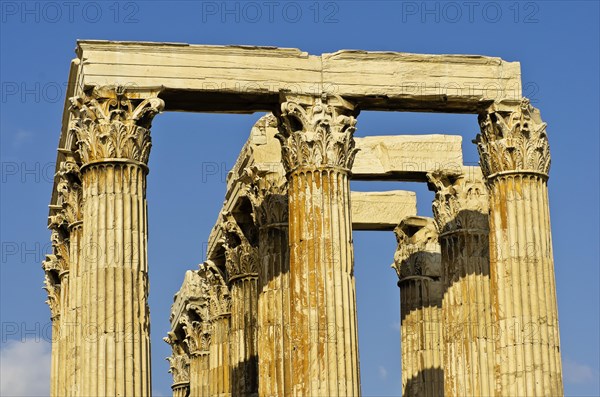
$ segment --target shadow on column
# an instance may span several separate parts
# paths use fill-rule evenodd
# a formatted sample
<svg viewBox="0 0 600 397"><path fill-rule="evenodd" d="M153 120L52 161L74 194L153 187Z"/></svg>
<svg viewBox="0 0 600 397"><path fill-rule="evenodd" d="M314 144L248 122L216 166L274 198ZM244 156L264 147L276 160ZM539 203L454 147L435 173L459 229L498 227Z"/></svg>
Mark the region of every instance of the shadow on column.
<svg viewBox="0 0 600 397"><path fill-rule="evenodd" d="M494 394L494 332L492 320L492 309L490 285L489 230L487 214L473 209L465 209L458 212L455 217L444 225L440 234L444 291L443 298L444 349L445 353L444 363L447 368L453 368L452 373L446 373L445 387L449 390L454 390L456 394L479 396L485 396ZM464 199L464 205L473 205L477 198L474 194Z"/></svg>
<svg viewBox="0 0 600 397"><path fill-rule="evenodd" d="M240 390L242 391L239 396L232 395L232 397L258 397L258 356L254 355L248 359L231 368L231 379L238 379L240 384L238 385L232 385L232 390Z"/></svg>
<svg viewBox="0 0 600 397"><path fill-rule="evenodd" d="M419 372L416 376L409 378L406 387L404 397L440 396L444 396L443 384L444 372L442 368L428 368L430 369L425 369ZM436 390L441 394L432 394L432 386L437 386Z"/></svg>
<svg viewBox="0 0 600 397"><path fill-rule="evenodd" d="M412 253L402 261L401 278L398 284L401 296L401 330L402 350L403 388L404 395L414 397L431 397L443 395L444 385L442 331L441 310L442 306L443 290L440 274L440 267L441 255L437 252L420 250Z"/></svg>
<svg viewBox="0 0 600 397"><path fill-rule="evenodd" d="M493 368L492 334L490 328L491 300L489 288L489 249L488 216L482 212L471 210L461 210L452 219L447 219L439 234L439 253L426 248L431 240L431 235L423 234L413 240L414 231L405 225L404 230L409 238L398 242L407 256L400 255L400 265L401 319L403 367L404 396L444 396L444 386L450 386L453 390L470 391L465 395L487 395L492 385L487 376ZM483 372L472 384L455 384L456 379L444 380L448 375L443 368L454 368L453 362L463 363L474 366ZM471 379L471 374L461 372L451 376L465 377ZM444 357L449 351L453 357Z"/></svg>

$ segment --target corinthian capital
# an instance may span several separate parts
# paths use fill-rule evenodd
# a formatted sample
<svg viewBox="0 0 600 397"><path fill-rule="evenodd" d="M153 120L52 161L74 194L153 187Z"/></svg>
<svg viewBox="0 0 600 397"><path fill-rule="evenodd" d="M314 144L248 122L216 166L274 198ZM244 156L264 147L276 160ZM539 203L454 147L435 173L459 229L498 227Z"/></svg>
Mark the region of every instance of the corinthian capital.
<svg viewBox="0 0 600 397"><path fill-rule="evenodd" d="M246 189L245 193L251 203L253 210L253 220L258 227L279 225L283 226L288 224L288 209L287 180L283 176L276 173L268 173L260 174L256 168L247 169L245 175L247 179Z"/></svg>
<svg viewBox="0 0 600 397"><path fill-rule="evenodd" d="M546 132L546 123L542 122L539 110L533 107L527 98L523 98L519 105L507 105L500 103L492 105L487 112L479 115L479 121L481 132L475 140L480 156L482 170L485 177L503 172L533 172L548 175L550 166L550 157L548 140Z"/></svg>
<svg viewBox="0 0 600 397"><path fill-rule="evenodd" d="M60 215L61 219L68 225L81 220L82 216L82 193L79 166L72 158L61 162L59 169L57 173L58 181L57 187L58 203L62 208Z"/></svg>
<svg viewBox="0 0 600 397"><path fill-rule="evenodd" d="M246 234L242 230L231 213L225 212L223 214L224 221L220 225L224 235L223 247L225 251L226 267L229 282L248 276L258 276L258 251L257 247L253 246L248 239Z"/></svg>
<svg viewBox="0 0 600 397"><path fill-rule="evenodd" d="M440 233L450 232L465 229L474 229L484 231L489 229L487 216L489 208L487 190L480 167L463 167L462 174L450 174L438 171L427 174L430 189L435 191L435 197L432 205L434 217Z"/></svg>
<svg viewBox="0 0 600 397"><path fill-rule="evenodd" d="M190 355L196 355L207 352L209 351L211 340L211 336L209 323L197 321L191 321L188 317L184 317L184 323L183 327L186 337L184 341L188 348Z"/></svg>
<svg viewBox="0 0 600 397"><path fill-rule="evenodd" d="M230 282L240 278L258 276L258 249L247 243L243 243L233 248L226 248L226 265L229 281Z"/></svg>
<svg viewBox="0 0 600 397"><path fill-rule="evenodd" d="M211 320L217 317L229 314L230 313L231 303L229 289L221 272L214 264L208 261L200 265L198 273L202 279L206 282L206 294L208 299L209 313Z"/></svg>
<svg viewBox="0 0 600 397"><path fill-rule="evenodd" d="M42 263L42 267L45 271L54 270L59 274L70 269L69 241L63 228L52 227L51 237L51 241L53 254L46 255L46 260Z"/></svg>
<svg viewBox="0 0 600 397"><path fill-rule="evenodd" d="M61 310L60 303L60 288L61 286L55 273L51 271L46 271L44 285L43 289L47 292L47 298L46 302L50 308L51 314L51 318L53 319L57 318L60 314Z"/></svg>
<svg viewBox="0 0 600 397"><path fill-rule="evenodd" d="M190 380L190 364L188 355L184 352L180 345L175 345L175 344L171 346L173 352L171 356L167 358L170 367L168 372L172 374L174 384L183 383L188 383Z"/></svg>
<svg viewBox="0 0 600 397"><path fill-rule="evenodd" d="M114 88L96 89L88 95L72 97L70 110L72 115L70 128L76 135L78 142L78 152L84 165L95 162L110 160L131 160L142 163L147 164L151 147L150 128L153 117L164 108L164 101L156 97L141 99L136 96L128 94L122 86Z"/></svg>
<svg viewBox="0 0 600 397"><path fill-rule="evenodd" d="M280 140L282 147L282 159L287 172L291 172L299 168L338 167L347 170L351 169L357 151L353 137L355 129L357 112L353 105L339 97L334 98L302 96L283 96L280 111L276 116L279 120L278 127L280 132L275 136Z"/></svg>
<svg viewBox="0 0 600 397"><path fill-rule="evenodd" d="M403 220L394 230L397 241L397 249L394 256L394 262L392 266L401 280L407 277L441 277L441 264L440 249L438 241L438 233L433 219L421 217L410 217Z"/></svg>

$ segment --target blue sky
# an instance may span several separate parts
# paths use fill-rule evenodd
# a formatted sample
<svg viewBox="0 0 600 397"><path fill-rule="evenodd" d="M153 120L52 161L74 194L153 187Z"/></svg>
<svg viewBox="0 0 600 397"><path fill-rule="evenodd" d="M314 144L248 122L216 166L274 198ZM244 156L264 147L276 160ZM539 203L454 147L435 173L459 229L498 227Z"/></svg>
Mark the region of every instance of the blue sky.
<svg viewBox="0 0 600 397"><path fill-rule="evenodd" d="M576 396L600 396L599 303L599 11L598 2L511 2L391 2L342 1L322 2L168 2L164 1L96 2L1 2L1 96L1 206L0 321L2 329L0 395L48 395L49 310L44 303L43 273L39 265L50 245L46 219L69 65L77 39L133 40L214 44L239 44L296 47L313 54L346 49L380 50L421 53L481 54L521 62L524 95L529 96L548 124L552 158L549 191L566 395ZM155 117L148 183L149 227L150 305L152 324L153 387L156 396L169 395L171 380L165 358L171 352L161 338L166 335L172 295L179 289L185 270L194 268L202 261L208 234L215 221L225 193L225 177L259 115L233 115L165 113ZM399 293L391 265L396 244L392 232L360 232L354 233L362 388L364 396L400 396ZM465 162L477 162L476 150L471 140L479 130L475 115L455 115L364 112L359 116L357 135L444 133L462 135ZM422 184L388 183L352 183L353 188L363 190L411 189L417 191L420 215L431 215L431 195Z"/></svg>

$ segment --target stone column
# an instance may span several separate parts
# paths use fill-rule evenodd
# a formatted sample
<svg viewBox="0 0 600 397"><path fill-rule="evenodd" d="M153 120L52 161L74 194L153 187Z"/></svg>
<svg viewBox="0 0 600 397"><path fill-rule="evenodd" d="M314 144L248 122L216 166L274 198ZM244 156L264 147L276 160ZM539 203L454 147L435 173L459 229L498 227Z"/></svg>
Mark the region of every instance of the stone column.
<svg viewBox="0 0 600 397"><path fill-rule="evenodd" d="M360 386L355 287L353 268L352 226L350 212L349 174L356 153L353 136L357 112L351 104L338 97L334 98L284 95L278 116L283 162L287 172L289 191L290 295L291 363L291 394L297 396L360 396Z"/></svg>
<svg viewBox="0 0 600 397"><path fill-rule="evenodd" d="M542 122L539 112L524 98L521 103L509 102L494 103L487 111L479 116L481 131L476 140L480 156L482 170L488 184L490 205L490 267L494 325L498 332L496 350L496 370L497 382L496 395L509 396L560 396L563 392L555 280L549 214L547 183L550 161L546 124Z"/></svg>
<svg viewBox="0 0 600 397"><path fill-rule="evenodd" d="M213 264L206 262L200 265L199 273L200 277L205 280L208 286L207 294L209 300L210 332L211 338L209 352L209 395L222 397L231 396L230 359L230 350L229 333L231 313L231 300L228 287L220 270Z"/></svg>
<svg viewBox="0 0 600 397"><path fill-rule="evenodd" d="M170 364L169 373L171 373L173 377L172 392L173 390L173 397L180 397L197 396L196 394L190 393L190 359L188 355L180 344L173 344L172 347L173 352L172 356L167 358Z"/></svg>
<svg viewBox="0 0 600 397"><path fill-rule="evenodd" d="M290 323L289 259L288 238L288 205L286 179L279 174L271 173L260 175L255 172L248 187L247 194L252 204L254 221L259 226L259 287L258 312L259 390L259 396L280 397L290 396L291 366Z"/></svg>
<svg viewBox="0 0 600 397"><path fill-rule="evenodd" d="M70 375L74 364L72 353L73 341L71 333L74 328L72 288L70 286L70 273L73 262L77 262L80 219L80 202L81 188L79 176L79 167L75 162L74 153L66 150L61 150L66 158L61 162L57 176L57 206L52 208L54 214L49 219L49 227L52 231L52 238L53 254L47 256L43 266L46 273L45 288L48 292L52 312L53 334L51 381L51 395L56 396L64 396L71 395Z"/></svg>
<svg viewBox="0 0 600 397"><path fill-rule="evenodd" d="M61 287L58 276L55 270L56 262L56 255L47 255L43 265L45 272L44 289L47 293L47 298L46 302L49 306L51 313L52 333L50 387L50 397L58 397L62 388L61 363L60 359L61 351L61 343L63 339L61 335Z"/></svg>
<svg viewBox="0 0 600 397"><path fill-rule="evenodd" d="M195 397L209 397L209 359L211 342L210 325L208 322L200 321L194 321L188 320L183 327L186 337L185 341L188 348L190 359L190 396Z"/></svg>
<svg viewBox="0 0 600 397"><path fill-rule="evenodd" d="M242 228L231 213L224 213L221 227L226 240L223 245L225 252L225 262L231 297L231 318L229 338L230 344L230 359L232 388L231 389L232 396L255 396L258 392L258 360L256 327L258 304L257 280L258 276L258 250L253 243L257 238L254 226Z"/></svg>
<svg viewBox="0 0 600 397"><path fill-rule="evenodd" d="M436 192L432 210L440 233L441 260L443 272L442 281L445 290L442 307L442 320L444 328L444 360L445 396L494 396L494 340L489 270L489 258L488 197L480 167L464 167L461 174L450 175L437 172L428 174L430 188Z"/></svg>
<svg viewBox="0 0 600 397"><path fill-rule="evenodd" d="M81 289L80 274L80 262L82 230L82 196L80 164L76 154L69 150L60 150L66 159L60 164L58 175L57 193L64 227L69 238L68 250L61 257L68 256L68 267L60 273L61 285L63 295L63 324L61 332L61 368L64 378L59 395L66 396L79 396L79 383L78 379L79 371L79 340L78 335L81 331L79 315L81 305L80 294ZM73 135L70 140L74 140Z"/></svg>
<svg viewBox="0 0 600 397"><path fill-rule="evenodd" d="M443 396L444 373L442 367L443 361L441 308L443 291L441 279L440 249L438 242L438 234L433 219L421 217L410 217L403 220L394 231L398 244L392 267L396 270L399 279L401 310L401 336L402 378L403 396Z"/></svg>
<svg viewBox="0 0 600 397"><path fill-rule="evenodd" d="M98 89L83 97L72 97L72 130L77 134L79 155L83 164L81 168L84 206L82 243L84 247L81 266L82 299L81 380L80 394L90 396L147 396L151 394L148 296L146 183L147 165L151 145L150 132L151 119L164 107L163 101L155 97L139 99L139 94L128 95L120 86L115 89Z"/></svg>
<svg viewBox="0 0 600 397"><path fill-rule="evenodd" d="M206 397L210 396L209 392L210 386L209 381L210 369L209 364L210 354L209 350L203 350L192 356L190 369L194 375L193 381L193 385L190 396Z"/></svg>

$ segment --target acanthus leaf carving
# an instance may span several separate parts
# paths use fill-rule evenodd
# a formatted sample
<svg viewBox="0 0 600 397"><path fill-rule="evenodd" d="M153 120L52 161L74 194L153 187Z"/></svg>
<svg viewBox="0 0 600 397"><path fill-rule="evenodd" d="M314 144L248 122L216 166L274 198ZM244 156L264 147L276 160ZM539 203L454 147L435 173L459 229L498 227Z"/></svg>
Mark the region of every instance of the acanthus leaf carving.
<svg viewBox="0 0 600 397"><path fill-rule="evenodd" d="M84 165L93 162L108 159L122 159L133 160L147 165L151 146L150 128L153 117L164 109L164 101L156 97L141 99L130 97L122 86L111 90L103 90L112 94L103 96L95 89L90 95L70 98L71 103L70 110L72 114L70 129L76 134L78 142L78 152Z"/></svg>
<svg viewBox="0 0 600 397"><path fill-rule="evenodd" d="M203 321L194 321L185 315L182 319L183 329L186 336L184 342L187 346L190 355L197 355L202 353L206 353L209 351L211 340L211 332L210 323Z"/></svg>
<svg viewBox="0 0 600 397"><path fill-rule="evenodd" d="M42 267L44 271L48 272L50 271L54 271L58 273L62 272L62 271L64 267L62 263L61 264L61 260L57 255L51 254L47 254L45 258L45 261L42 262Z"/></svg>
<svg viewBox="0 0 600 397"><path fill-rule="evenodd" d="M54 319L60 315L60 283L61 277L65 272L69 270L69 246L68 239L65 238L65 233L64 229L57 227L52 228L51 240L53 253L46 255L45 259L42 263L42 268L45 273L44 286L43 288L47 293L48 298L46 302L50 306L51 316Z"/></svg>
<svg viewBox="0 0 600 397"><path fill-rule="evenodd" d="M59 274L70 269L69 254L70 234L69 225L79 219L81 215L80 209L81 187L79 177L79 168L75 162L71 160L66 160L61 163L56 176L58 177L57 190L57 204L62 208L49 217L49 227L51 230L52 255L48 255L42 267L46 270L53 267Z"/></svg>
<svg viewBox="0 0 600 397"><path fill-rule="evenodd" d="M357 111L351 104L341 98L316 97L304 98L289 96L281 104L280 110L277 114L279 132L275 137L281 141L282 151L282 161L287 172L292 172L297 169L306 167L311 168L334 167L351 170L357 150L353 136L355 131Z"/></svg>
<svg viewBox="0 0 600 397"><path fill-rule="evenodd" d="M58 178L57 191L58 197L57 204L62 207L61 214L61 221L64 221L68 226L82 219L83 199L80 170L79 164L72 160L66 160L61 162L59 170L56 175Z"/></svg>
<svg viewBox="0 0 600 397"><path fill-rule="evenodd" d="M220 316L230 314L231 306L231 300L228 286L220 270L212 263L209 261L200 265L198 273L206 282L209 307L210 321Z"/></svg>
<svg viewBox="0 0 600 397"><path fill-rule="evenodd" d="M247 276L254 277L258 276L259 267L258 260L258 248L250 243L247 237L231 213L223 212L223 221L220 225L224 236L224 240L222 245L225 251L225 265L229 282Z"/></svg>
<svg viewBox="0 0 600 397"><path fill-rule="evenodd" d="M287 225L288 221L288 210L287 181L285 177L276 173L270 173L260 174L256 168L246 169L245 176L247 180L245 193L251 203L253 210L252 216L255 223L259 227L275 225Z"/></svg>
<svg viewBox="0 0 600 397"><path fill-rule="evenodd" d="M69 270L70 266L69 241L68 235L63 228L55 227L51 229L52 255L46 255L46 261L43 262L42 267L46 270L47 267L53 267L60 273Z"/></svg>
<svg viewBox="0 0 600 397"><path fill-rule="evenodd" d="M234 248L226 248L226 267L230 282L237 278L241 278L247 276L258 276L258 248L246 243L242 243Z"/></svg>
<svg viewBox="0 0 600 397"><path fill-rule="evenodd" d="M394 257L394 262L391 266L396 272L399 279L401 280L407 277L423 276L426 277L441 277L441 266L440 249L438 241L438 230L432 218L426 218L424 225L415 226L403 221L394 230L397 242L397 247Z"/></svg>
<svg viewBox="0 0 600 397"><path fill-rule="evenodd" d="M172 348L172 356L165 358L169 363L169 370L168 372L172 374L174 384L183 383L190 383L190 363L189 356L186 354L181 345L175 344L171 344Z"/></svg>
<svg viewBox="0 0 600 397"><path fill-rule="evenodd" d="M60 302L60 284L58 278L55 271L49 270L45 274L44 285L43 289L47 292L47 298L46 302L50 308L51 314L51 318L54 319L60 316L61 311Z"/></svg>
<svg viewBox="0 0 600 397"><path fill-rule="evenodd" d="M487 189L479 167L465 167L461 174L450 174L439 171L432 172L427 174L429 185L435 192L435 197L432 204L434 218L440 233L450 232L460 230L474 230L487 231L489 227L488 215L489 207Z"/></svg>
<svg viewBox="0 0 600 397"><path fill-rule="evenodd" d="M494 105L485 113L479 115L479 121L481 132L475 139L480 156L482 172L486 178L499 172L514 171L534 172L548 175L551 161L550 156L548 139L546 131L547 124L542 122L539 110L533 107L527 98L522 98L520 104L509 109L498 108Z"/></svg>

